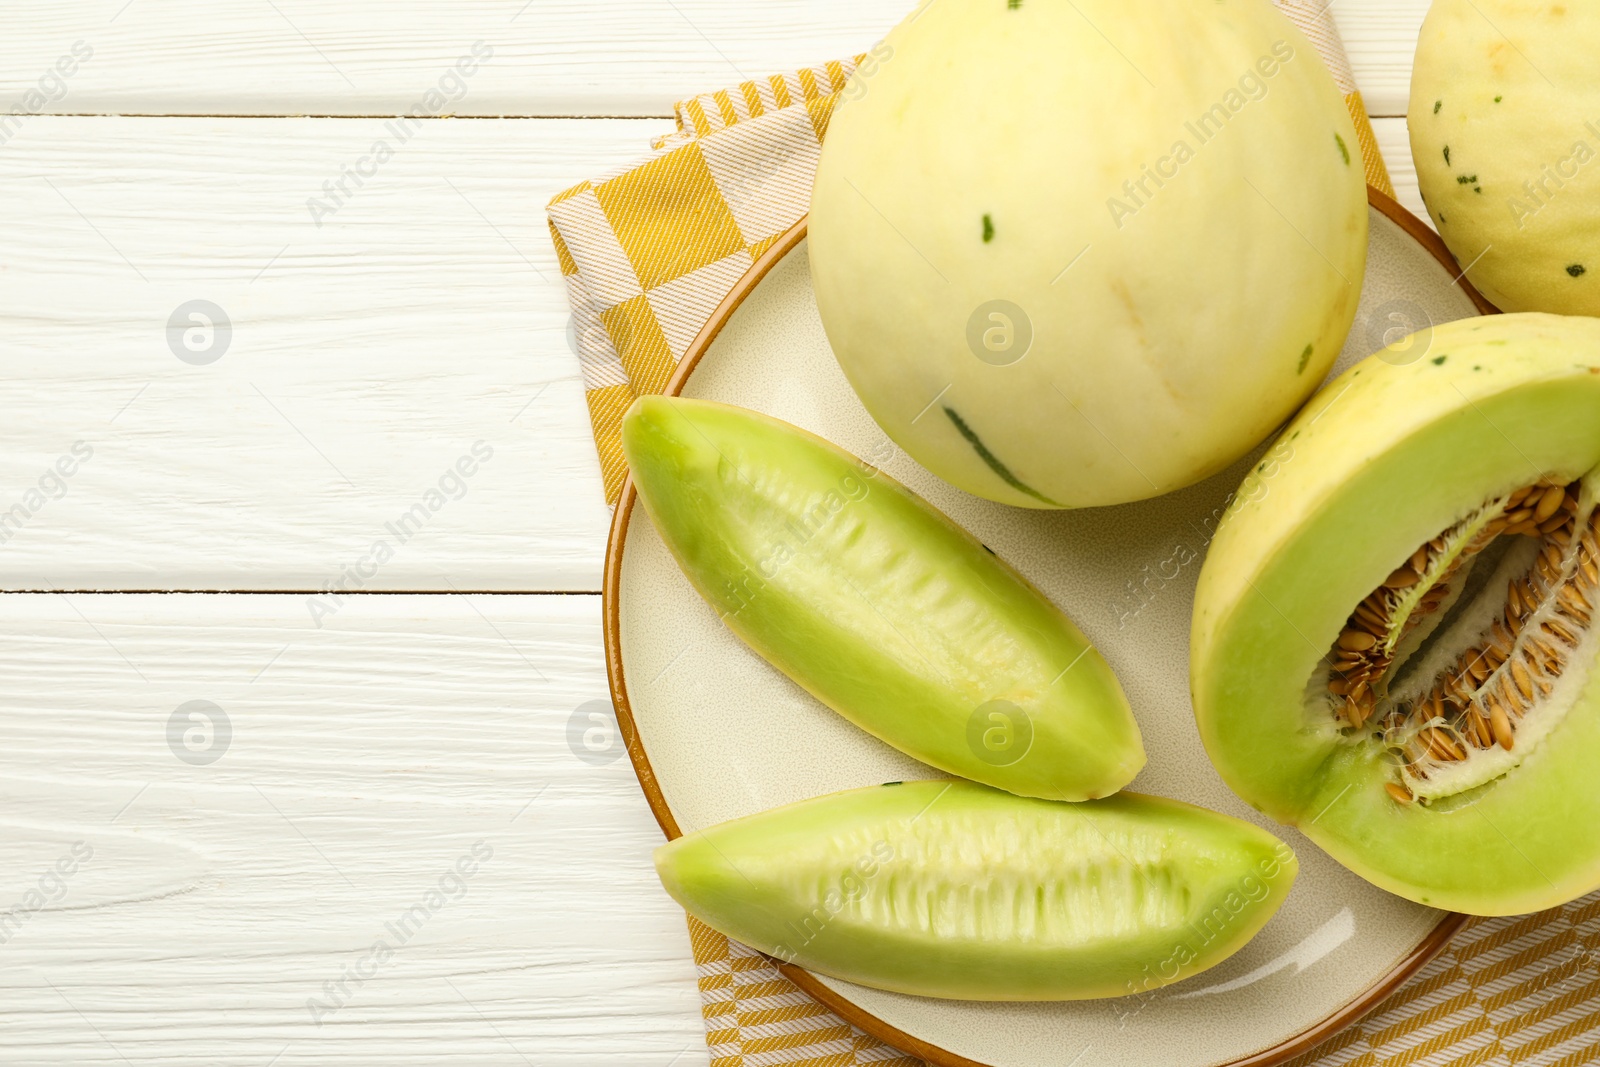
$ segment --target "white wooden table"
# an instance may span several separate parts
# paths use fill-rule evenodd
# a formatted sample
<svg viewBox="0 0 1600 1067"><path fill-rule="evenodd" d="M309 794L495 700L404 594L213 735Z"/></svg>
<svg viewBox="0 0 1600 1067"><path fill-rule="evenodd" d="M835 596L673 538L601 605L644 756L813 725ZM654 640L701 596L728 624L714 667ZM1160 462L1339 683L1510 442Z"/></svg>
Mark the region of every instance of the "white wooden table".
<svg viewBox="0 0 1600 1067"><path fill-rule="evenodd" d="M619 748L585 748L591 701L605 700L598 592L607 518L543 204L565 185L641 153L681 95L863 49L896 22L908 0L8 0L0 14L0 113L0 186L0 648L0 1064L685 1066L707 1062L683 916L656 884L648 856L660 837ZM1426 0L1342 0L1334 8L1404 203L1420 211L1402 124L1412 48ZM382 164L362 163L388 122L435 88L456 120L428 120ZM221 308L231 329L185 333L194 300Z"/></svg>

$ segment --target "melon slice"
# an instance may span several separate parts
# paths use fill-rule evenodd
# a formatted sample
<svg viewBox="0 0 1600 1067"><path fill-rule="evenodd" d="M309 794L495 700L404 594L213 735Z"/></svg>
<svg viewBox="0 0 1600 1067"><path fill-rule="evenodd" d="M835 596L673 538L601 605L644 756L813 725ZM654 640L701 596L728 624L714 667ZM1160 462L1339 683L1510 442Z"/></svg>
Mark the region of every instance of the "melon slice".
<svg viewBox="0 0 1600 1067"><path fill-rule="evenodd" d="M874 787L825 796L718 825L669 843L656 852L657 871L670 894L709 926L784 961L871 987L940 998L1000 1001L1087 999L1145 993L1193 976L1231 956L1259 931L1286 898L1298 869L1292 849L1257 826L1176 801L1128 793L1079 805L1020 798L968 782L935 780Z"/></svg>

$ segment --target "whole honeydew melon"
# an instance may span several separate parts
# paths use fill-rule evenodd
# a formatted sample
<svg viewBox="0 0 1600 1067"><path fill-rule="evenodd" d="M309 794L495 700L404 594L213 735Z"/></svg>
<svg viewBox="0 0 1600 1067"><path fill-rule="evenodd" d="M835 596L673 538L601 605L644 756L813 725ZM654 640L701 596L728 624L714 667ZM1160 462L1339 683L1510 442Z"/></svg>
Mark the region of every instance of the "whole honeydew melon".
<svg viewBox="0 0 1600 1067"><path fill-rule="evenodd" d="M1228 785L1258 810L1296 827L1349 868L1385 889L1433 907L1491 916L1552 908L1600 888L1600 626L1600 319L1519 313L1450 323L1361 362L1321 392L1286 429L1273 456L1248 475L1211 543L1196 592L1191 651L1192 694L1202 740Z"/></svg>
<svg viewBox="0 0 1600 1067"><path fill-rule="evenodd" d="M874 419L917 461L960 488L996 501L1035 508L1105 505L1151 497L1200 480L1245 455L1308 398L1334 362L1355 314L1364 273L1368 219L1361 162L1347 106L1311 44L1267 0L936 0L903 21L843 95L822 152L809 221L812 273L821 316L840 365Z"/></svg>
<svg viewBox="0 0 1600 1067"><path fill-rule="evenodd" d="M1413 70L1408 125L1419 186L1437 230L1478 289L1501 310L1600 315L1600 77L1595 73L1600 44L1600 4L1539 0L1436 0L1422 26Z"/></svg>

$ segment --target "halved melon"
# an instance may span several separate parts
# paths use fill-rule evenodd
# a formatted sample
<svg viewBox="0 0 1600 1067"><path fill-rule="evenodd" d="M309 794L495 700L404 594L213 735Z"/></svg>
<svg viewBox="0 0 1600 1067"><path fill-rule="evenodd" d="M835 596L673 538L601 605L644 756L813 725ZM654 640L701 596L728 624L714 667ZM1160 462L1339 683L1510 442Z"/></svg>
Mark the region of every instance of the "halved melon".
<svg viewBox="0 0 1600 1067"><path fill-rule="evenodd" d="M1193 619L1191 681L1197 719L1208 753L1231 787L1254 807L1301 830L1346 866L1385 889L1431 906L1478 914L1515 914L1558 905L1600 887L1600 687L1593 666L1600 647L1593 620L1600 594L1596 466L1600 464L1600 320L1529 314L1467 320L1434 328L1422 359L1369 358L1327 386L1283 432L1276 458L1249 474L1221 524L1201 574Z"/></svg>

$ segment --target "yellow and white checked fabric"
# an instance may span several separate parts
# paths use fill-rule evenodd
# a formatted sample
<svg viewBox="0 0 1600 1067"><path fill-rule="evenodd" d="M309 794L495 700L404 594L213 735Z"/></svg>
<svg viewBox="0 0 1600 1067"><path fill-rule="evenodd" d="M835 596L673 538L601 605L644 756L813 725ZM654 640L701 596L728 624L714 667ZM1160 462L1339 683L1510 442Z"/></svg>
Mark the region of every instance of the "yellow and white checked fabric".
<svg viewBox="0 0 1600 1067"><path fill-rule="evenodd" d="M711 1067L923 1067L923 1061L904 1054L862 1033L829 1011L783 977L770 959L689 917L691 940L698 975Z"/></svg>
<svg viewBox="0 0 1600 1067"><path fill-rule="evenodd" d="M618 498L625 470L620 444L620 419L637 395L661 391L708 317L759 255L806 212L819 150L836 100L859 57L724 88L678 104L676 131L658 140L643 161L575 185L548 206L551 231L572 306L583 377L609 504ZM1444 953L1361 1023L1293 1062L1291 1067L1567 1067L1600 1063L1600 894L1539 916L1476 921ZM918 1067L920 1062L852 1028L782 977L771 960L689 918L712 1067ZM1326 0L1274 0L1314 44L1342 89L1356 126L1368 183L1394 195Z"/></svg>
<svg viewBox="0 0 1600 1067"><path fill-rule="evenodd" d="M711 313L758 256L806 213L820 148L835 101L855 67L854 59L834 62L700 96L677 105L678 131L657 141L653 155L618 172L584 182L558 195L548 207L551 232L568 290L589 407L609 504L619 496L625 466L620 445L620 420L637 395L660 392Z"/></svg>
<svg viewBox="0 0 1600 1067"><path fill-rule="evenodd" d="M1292 1062L1287 1067L1566 1067L1600 1063L1600 893L1563 907L1532 916L1476 920L1462 931L1448 949L1362 1021Z"/></svg>

